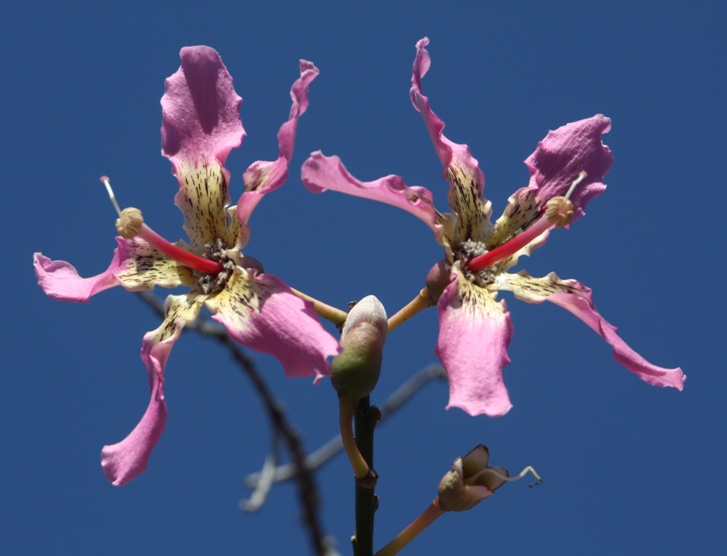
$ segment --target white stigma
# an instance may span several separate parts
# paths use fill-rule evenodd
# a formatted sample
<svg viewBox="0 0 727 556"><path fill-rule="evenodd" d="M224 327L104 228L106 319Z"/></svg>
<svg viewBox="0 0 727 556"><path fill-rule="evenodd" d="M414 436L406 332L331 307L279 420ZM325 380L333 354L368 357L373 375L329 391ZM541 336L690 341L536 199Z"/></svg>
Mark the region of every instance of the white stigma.
<svg viewBox="0 0 727 556"><path fill-rule="evenodd" d="M582 182L587 176L587 174L585 171L581 171L579 174L578 178L572 183L568 191L565 196L565 199L568 200L570 196L573 192L578 184Z"/></svg>
<svg viewBox="0 0 727 556"><path fill-rule="evenodd" d="M529 484L530 487L542 484L542 479L537 473L532 466L526 466L517 476L513 477L508 477L502 474L491 468L487 468L477 474L477 476L486 474L490 474L495 476L502 480L509 482L516 481L522 479L529 471L537 480L537 482Z"/></svg>
<svg viewBox="0 0 727 556"><path fill-rule="evenodd" d="M105 186L110 199L119 217L121 217L121 211L119 206L117 202L113 191L111 187L109 178L107 176L103 176L99 179Z"/></svg>

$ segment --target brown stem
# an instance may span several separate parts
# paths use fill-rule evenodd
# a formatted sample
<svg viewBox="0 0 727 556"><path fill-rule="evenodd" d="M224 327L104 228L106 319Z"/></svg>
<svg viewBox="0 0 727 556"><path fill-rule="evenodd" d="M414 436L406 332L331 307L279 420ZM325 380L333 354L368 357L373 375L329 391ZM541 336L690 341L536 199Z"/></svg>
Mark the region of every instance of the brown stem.
<svg viewBox="0 0 727 556"><path fill-rule="evenodd" d="M437 497L427 509L402 531L386 546L376 553L376 556L395 556L412 540L435 520L442 515L445 511L439 506Z"/></svg>

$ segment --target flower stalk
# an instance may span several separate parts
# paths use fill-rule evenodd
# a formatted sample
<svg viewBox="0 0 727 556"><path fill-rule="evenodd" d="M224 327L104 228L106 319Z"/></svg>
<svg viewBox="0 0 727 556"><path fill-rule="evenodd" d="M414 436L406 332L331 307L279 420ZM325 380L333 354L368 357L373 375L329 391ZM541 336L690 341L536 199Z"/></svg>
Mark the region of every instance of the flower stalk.
<svg viewBox="0 0 727 556"><path fill-rule="evenodd" d="M318 300L302 292L291 287L291 291L297 296L304 300L312 302L315 310L319 317L324 318L340 328L346 320L347 316L346 312Z"/></svg>
<svg viewBox="0 0 727 556"><path fill-rule="evenodd" d="M401 325L404 322L423 310L436 304L432 299L426 288L421 290L415 298L390 318L388 320L388 330L389 332Z"/></svg>
<svg viewBox="0 0 727 556"><path fill-rule="evenodd" d="M369 474L370 469L368 464L362 456L356 443L352 427L352 424L356 408L341 400L339 415L339 422L342 440L346 453L351 464L356 478L358 480L366 478Z"/></svg>
<svg viewBox="0 0 727 556"><path fill-rule="evenodd" d="M439 497L437 497L428 508L403 530L389 543L383 548L377 552L375 556L395 556L425 529L438 518L446 512L439 504Z"/></svg>

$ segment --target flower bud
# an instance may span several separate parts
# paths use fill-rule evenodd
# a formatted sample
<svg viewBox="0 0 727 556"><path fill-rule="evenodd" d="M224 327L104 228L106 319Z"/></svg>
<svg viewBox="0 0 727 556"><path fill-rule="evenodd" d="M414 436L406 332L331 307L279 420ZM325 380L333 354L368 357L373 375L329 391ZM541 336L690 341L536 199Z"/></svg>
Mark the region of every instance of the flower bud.
<svg viewBox="0 0 727 556"><path fill-rule="evenodd" d="M441 260L431 268L426 279L426 285L430 298L436 303L437 303L442 293L451 282L450 275L450 271L447 269L445 260Z"/></svg>
<svg viewBox="0 0 727 556"><path fill-rule="evenodd" d="M353 406L362 398L370 394L378 382L382 360L382 352L388 328L386 311L376 296L367 296L356 304L349 313L345 322L340 342L343 352L333 359L331 381L338 394L339 400Z"/></svg>
<svg viewBox="0 0 727 556"><path fill-rule="evenodd" d="M438 489L440 507L446 511L464 511L470 509L486 498L492 495L494 491L505 483L509 477L509 472L501 467L488 467L489 451L484 445L479 445L463 458L457 458L453 464L451 470L441 480Z"/></svg>

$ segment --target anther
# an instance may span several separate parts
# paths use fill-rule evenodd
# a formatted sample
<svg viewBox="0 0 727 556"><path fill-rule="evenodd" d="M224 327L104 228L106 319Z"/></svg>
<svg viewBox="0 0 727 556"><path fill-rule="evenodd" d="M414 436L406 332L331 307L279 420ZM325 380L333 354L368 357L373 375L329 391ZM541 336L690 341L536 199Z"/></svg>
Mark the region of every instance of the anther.
<svg viewBox="0 0 727 556"><path fill-rule="evenodd" d="M549 222L553 224L556 228L561 228L569 224L572 219L574 212L574 208L572 202L564 197L553 197L546 202L545 216Z"/></svg>
<svg viewBox="0 0 727 556"><path fill-rule="evenodd" d="M121 211L120 216L116 221L116 229L119 235L127 239L132 239L139 234L144 223L141 211L138 209L131 207Z"/></svg>

